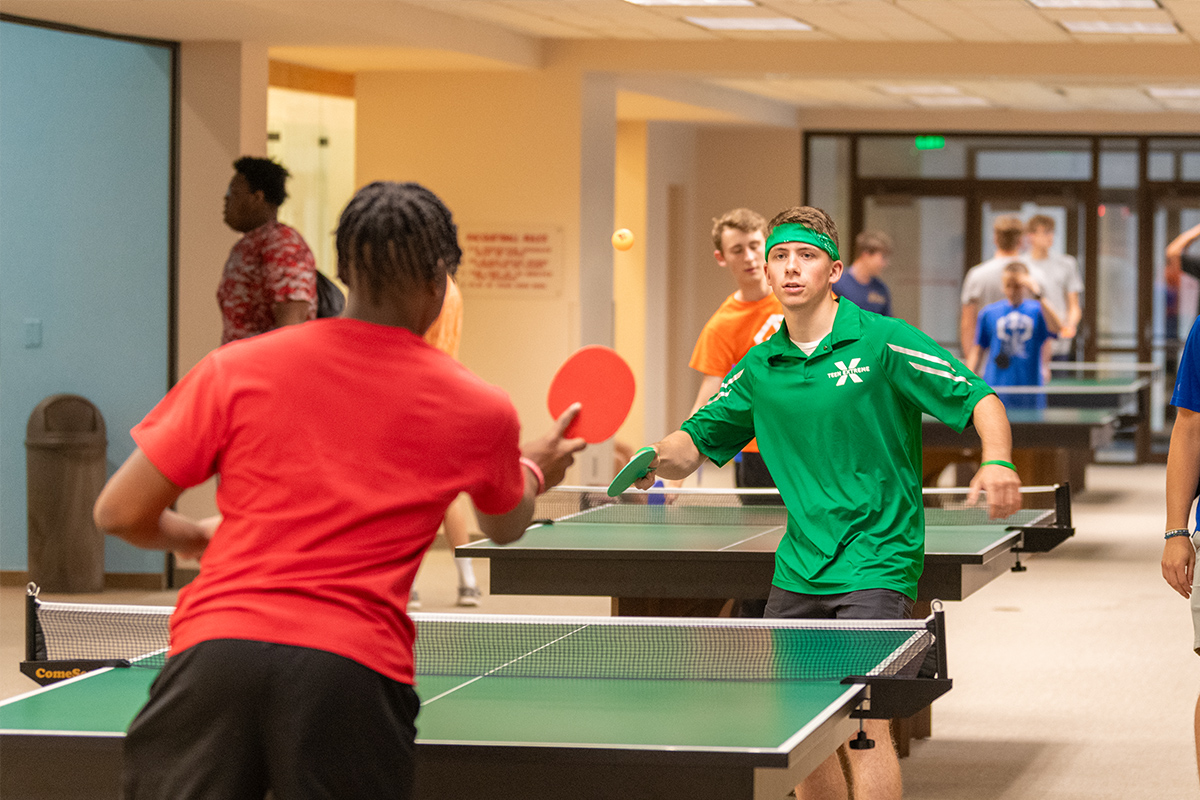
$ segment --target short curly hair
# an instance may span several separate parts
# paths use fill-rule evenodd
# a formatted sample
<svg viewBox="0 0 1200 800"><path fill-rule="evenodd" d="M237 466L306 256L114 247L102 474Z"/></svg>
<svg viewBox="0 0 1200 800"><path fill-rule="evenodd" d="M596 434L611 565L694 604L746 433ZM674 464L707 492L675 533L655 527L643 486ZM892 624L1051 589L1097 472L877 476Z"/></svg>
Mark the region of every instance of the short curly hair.
<svg viewBox="0 0 1200 800"><path fill-rule="evenodd" d="M235 170L245 178L252 192L262 191L266 202L275 206L281 206L288 196L285 185L290 174L286 168L271 159L245 156L236 160L233 164Z"/></svg>

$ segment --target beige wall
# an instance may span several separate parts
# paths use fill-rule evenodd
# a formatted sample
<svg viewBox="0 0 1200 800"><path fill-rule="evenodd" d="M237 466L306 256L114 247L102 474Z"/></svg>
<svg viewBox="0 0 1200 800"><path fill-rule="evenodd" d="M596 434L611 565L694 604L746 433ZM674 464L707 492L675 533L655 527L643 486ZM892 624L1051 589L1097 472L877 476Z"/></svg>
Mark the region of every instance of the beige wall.
<svg viewBox="0 0 1200 800"><path fill-rule="evenodd" d="M679 426L696 391L688 375L686 388L675 377L675 371L684 370L694 342L680 342L680 317L687 316L679 301L680 281L696 269L692 255L696 234L695 216L697 127L693 124L656 122L648 124L646 202L647 234L645 238L647 294L644 387L646 441L656 441ZM687 404L681 412L671 410ZM690 396L679 399L690 391Z"/></svg>
<svg viewBox="0 0 1200 800"><path fill-rule="evenodd" d="M629 363L636 377L638 390L629 417L616 436L617 441L636 449L645 442L647 320L646 277L647 148L648 140L647 123L639 121L619 122L617 130L614 228L629 228L635 234L635 245L627 251L614 253L614 276L613 285L615 322L614 347Z"/></svg>
<svg viewBox="0 0 1200 800"><path fill-rule="evenodd" d="M178 371L180 378L206 354L220 344L221 322L215 295L222 268L237 234L223 224L222 201L232 170L232 162L242 154L264 155L266 143L267 47L235 42L191 42L182 44L180 58L181 84L179 208ZM196 517L215 513L214 485L211 481L182 495L179 510Z"/></svg>
<svg viewBox="0 0 1200 800"><path fill-rule="evenodd" d="M464 290L464 323L460 359L477 374L509 392L520 414L525 436L540 434L550 423L544 395L556 368L579 344L578 317L580 170L579 77L566 72L547 71L536 73L483 74L479 73L360 73L356 82L358 115L357 174L359 186L375 180L418 181L432 190L450 207L460 225L519 223L555 226L563 230L565 273L559 298L492 296Z"/></svg>
<svg viewBox="0 0 1200 800"><path fill-rule="evenodd" d="M724 299L736 289L733 279L714 259L711 232L713 219L734 207L747 207L757 211L769 220L777 212L798 203L800 196L800 137L794 129L757 127L709 127L698 129L695 159L695 204L689 233L691 270L682 274L672 301L677 305L679 323L673 332L672 352L683 355L668 364L670 379L676 387L672 408L668 410L671 425L677 427L690 410L700 383L700 374L685 366L693 345L703 325Z"/></svg>

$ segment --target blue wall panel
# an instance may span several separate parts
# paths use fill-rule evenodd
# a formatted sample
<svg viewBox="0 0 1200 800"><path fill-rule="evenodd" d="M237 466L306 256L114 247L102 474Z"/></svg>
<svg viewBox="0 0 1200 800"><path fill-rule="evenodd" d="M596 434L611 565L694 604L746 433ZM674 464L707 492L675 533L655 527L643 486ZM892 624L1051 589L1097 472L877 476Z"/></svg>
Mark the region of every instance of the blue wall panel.
<svg viewBox="0 0 1200 800"><path fill-rule="evenodd" d="M24 436L29 414L44 396L65 392L85 396L99 407L107 424L109 473L134 450L129 430L168 389L172 48L0 21L0 570L27 569L27 534ZM110 538L105 549L107 572L162 572L163 554L138 550ZM27 332L34 320L41 322L41 346L27 347Z"/></svg>

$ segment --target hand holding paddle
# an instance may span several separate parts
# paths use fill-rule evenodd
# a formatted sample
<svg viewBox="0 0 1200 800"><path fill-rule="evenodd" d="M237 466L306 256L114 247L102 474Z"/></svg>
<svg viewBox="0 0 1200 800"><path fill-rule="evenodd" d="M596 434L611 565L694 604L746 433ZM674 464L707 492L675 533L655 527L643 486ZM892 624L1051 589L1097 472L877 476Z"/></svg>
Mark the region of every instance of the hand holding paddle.
<svg viewBox="0 0 1200 800"><path fill-rule="evenodd" d="M589 345L578 350L561 365L551 383L547 398L548 408L552 417L559 418L570 405L576 402L582 406L573 423L564 433L564 437L579 437L592 444L603 442L614 435L629 413L635 394L635 380L631 368L614 350L598 345Z"/></svg>
<svg viewBox="0 0 1200 800"><path fill-rule="evenodd" d="M588 443L583 438L566 438L566 432L576 419L580 409L580 403L573 403L568 406L557 419L549 432L540 438L521 446L522 455L537 464L541 471L545 484L544 488L549 489L562 481L568 468L573 464L574 454L584 449Z"/></svg>
<svg viewBox="0 0 1200 800"><path fill-rule="evenodd" d="M619 471L610 484L607 491L608 496L615 497L621 494L632 485L644 490L653 486L654 482L653 469L657 466L658 454L654 447L646 446L635 452L628 463Z"/></svg>

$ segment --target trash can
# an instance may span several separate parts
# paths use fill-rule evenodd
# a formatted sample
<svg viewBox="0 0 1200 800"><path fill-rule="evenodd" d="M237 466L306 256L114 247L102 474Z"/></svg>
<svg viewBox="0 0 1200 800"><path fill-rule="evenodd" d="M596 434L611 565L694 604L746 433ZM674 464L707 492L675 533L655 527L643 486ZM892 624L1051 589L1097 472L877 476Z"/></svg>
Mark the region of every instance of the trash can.
<svg viewBox="0 0 1200 800"><path fill-rule="evenodd" d="M100 410L87 399L76 395L61 394L47 397L36 406L28 421L26 443L29 579L46 591L69 592L98 592L104 589L104 536L93 524L92 508L106 480L106 429Z"/></svg>

